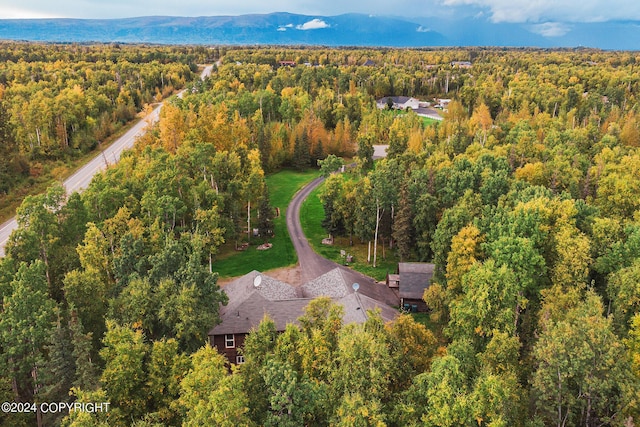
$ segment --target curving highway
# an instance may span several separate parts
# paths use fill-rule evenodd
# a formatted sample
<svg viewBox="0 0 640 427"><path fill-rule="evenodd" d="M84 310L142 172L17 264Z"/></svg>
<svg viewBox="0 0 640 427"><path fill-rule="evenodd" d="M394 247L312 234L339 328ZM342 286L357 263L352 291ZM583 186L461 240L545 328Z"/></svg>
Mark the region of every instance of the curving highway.
<svg viewBox="0 0 640 427"><path fill-rule="evenodd" d="M62 183L68 195L74 192L80 192L87 188L93 177L97 173L105 169L110 165L118 162L123 151L133 147L136 139L147 131L147 127L155 123L159 118L159 114L163 104L161 103L144 119L137 123L122 136ZM15 216L0 226L0 257L3 257L5 253L5 247L11 234L18 226ZM214 65L207 65L201 73L200 78L203 79L210 75ZM184 90L176 95L182 97Z"/></svg>

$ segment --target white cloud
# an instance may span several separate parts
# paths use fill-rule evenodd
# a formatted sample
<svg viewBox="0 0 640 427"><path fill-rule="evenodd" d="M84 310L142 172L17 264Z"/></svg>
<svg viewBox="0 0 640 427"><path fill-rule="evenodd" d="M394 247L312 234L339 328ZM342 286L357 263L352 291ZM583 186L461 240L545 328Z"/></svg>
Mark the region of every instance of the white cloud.
<svg viewBox="0 0 640 427"><path fill-rule="evenodd" d="M30 10L18 8L11 6L3 6L0 2L0 16L3 19L29 19L50 18L54 18L61 17L61 15L53 13L34 10Z"/></svg>
<svg viewBox="0 0 640 427"><path fill-rule="evenodd" d="M283 32L287 31L287 28L283 26L281 26L277 28L277 31Z"/></svg>
<svg viewBox="0 0 640 427"><path fill-rule="evenodd" d="M301 25L297 25L295 29L302 30L312 30L319 29L328 28L331 26L324 21L316 18Z"/></svg>
<svg viewBox="0 0 640 427"><path fill-rule="evenodd" d="M535 33L539 34L545 37L559 37L563 36L568 33L571 29L571 27L563 23L551 22L546 23L538 24L530 26L530 30Z"/></svg>
<svg viewBox="0 0 640 427"><path fill-rule="evenodd" d="M529 23L564 22L600 22L610 20L619 20L640 19L640 2L627 0L496 0L439 0L441 5L446 7L469 6L476 7L488 11L492 21L496 22Z"/></svg>
<svg viewBox="0 0 640 427"><path fill-rule="evenodd" d="M424 27L421 25L415 30L418 32L426 33L427 32L431 32L431 29Z"/></svg>

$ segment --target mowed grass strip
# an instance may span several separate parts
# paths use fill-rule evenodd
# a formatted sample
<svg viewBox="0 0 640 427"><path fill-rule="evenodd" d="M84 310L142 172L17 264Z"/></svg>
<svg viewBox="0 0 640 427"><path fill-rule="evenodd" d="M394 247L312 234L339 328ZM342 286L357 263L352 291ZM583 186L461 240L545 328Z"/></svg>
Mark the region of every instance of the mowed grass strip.
<svg viewBox="0 0 640 427"><path fill-rule="evenodd" d="M286 227L286 210L294 194L319 175L318 170L311 170L304 172L300 172L289 170L285 170L267 176L266 180L269 190L271 205L280 209L280 216L274 219L274 237L269 240L273 245L271 249L264 251L256 250L257 246L263 243L263 238L252 236L250 246L244 251L236 251L234 242L229 242L221 248L218 258L213 264L213 270L219 273L221 278L243 276L253 270L264 271L294 265L297 261L297 256ZM257 221L256 213L252 212L252 222Z"/></svg>
<svg viewBox="0 0 640 427"><path fill-rule="evenodd" d="M340 236L334 238L334 245L323 245L321 240L329 236L321 225L324 215L324 209L319 197L325 184L322 184L310 194L301 207L301 223L303 231L314 251L324 257L338 263L344 264L345 260L341 255L341 249L347 254L351 254L354 258L353 262L349 264L351 268L379 281L385 280L387 272L395 273L398 261L395 255L395 251L383 247L381 241L378 242L378 251L377 264L375 268L367 262L368 242L360 243L359 239L354 237L354 246L349 245L349 238ZM371 258L373 261L373 242L372 240Z"/></svg>

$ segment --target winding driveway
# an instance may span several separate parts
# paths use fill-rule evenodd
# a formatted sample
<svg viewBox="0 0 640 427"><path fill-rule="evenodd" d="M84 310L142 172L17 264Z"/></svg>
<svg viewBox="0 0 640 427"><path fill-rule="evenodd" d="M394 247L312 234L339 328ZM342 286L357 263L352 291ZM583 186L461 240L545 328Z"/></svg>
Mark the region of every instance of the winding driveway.
<svg viewBox="0 0 640 427"><path fill-rule="evenodd" d="M361 293L392 306L399 306L399 299L396 293L384 284L379 284L369 277L322 257L314 252L303 232L300 220L301 205L311 192L325 180L322 176L314 180L298 192L293 198L287 209L286 216L287 228L297 254L300 267L302 284L307 282L338 267L342 270L345 278L349 283L359 283Z"/></svg>

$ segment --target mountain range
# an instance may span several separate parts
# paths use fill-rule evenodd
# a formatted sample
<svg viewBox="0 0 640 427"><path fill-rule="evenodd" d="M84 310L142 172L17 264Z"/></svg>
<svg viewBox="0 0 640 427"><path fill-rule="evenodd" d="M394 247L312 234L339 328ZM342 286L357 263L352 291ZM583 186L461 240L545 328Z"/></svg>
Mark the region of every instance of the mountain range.
<svg viewBox="0 0 640 427"><path fill-rule="evenodd" d="M473 18L412 18L349 14L334 16L316 16L282 13L232 16L190 17L161 17L157 16L117 19L0 19L0 39L55 42L108 42L171 44L287 45L422 47L465 46L539 47L545 48L562 47L590 47L611 50L640 50L640 21L612 21L597 23L546 23L536 24L494 23L482 16Z"/></svg>

